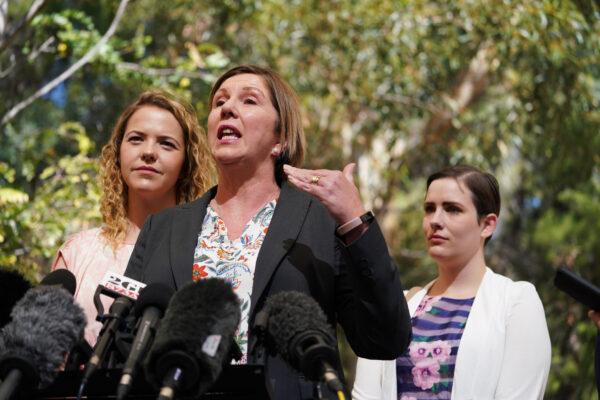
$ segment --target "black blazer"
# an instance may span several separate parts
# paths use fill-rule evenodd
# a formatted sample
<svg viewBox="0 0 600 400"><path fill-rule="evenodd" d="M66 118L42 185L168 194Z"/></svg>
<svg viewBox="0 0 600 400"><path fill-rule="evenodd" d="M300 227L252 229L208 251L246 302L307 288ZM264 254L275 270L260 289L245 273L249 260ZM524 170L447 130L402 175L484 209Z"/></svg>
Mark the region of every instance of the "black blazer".
<svg viewBox="0 0 600 400"><path fill-rule="evenodd" d="M358 356L374 359L395 359L408 347L411 333L410 318L400 283L397 267L389 255L385 240L376 220L358 240L347 247L335 234L336 224L324 206L316 199L284 182L268 231L257 258L249 314L249 327L269 295L282 291L296 290L312 296L319 304L333 327L340 323L353 350ZM194 202L168 209L149 217L140 233L125 273L129 277L146 283L161 282L177 289L192 280L193 256L208 204L216 193L216 186ZM275 398L282 399L312 398L312 385L308 385L278 357L269 357L265 364L268 381L273 384ZM248 353L251 354L255 341L250 332ZM250 363L262 361L249 359Z"/></svg>

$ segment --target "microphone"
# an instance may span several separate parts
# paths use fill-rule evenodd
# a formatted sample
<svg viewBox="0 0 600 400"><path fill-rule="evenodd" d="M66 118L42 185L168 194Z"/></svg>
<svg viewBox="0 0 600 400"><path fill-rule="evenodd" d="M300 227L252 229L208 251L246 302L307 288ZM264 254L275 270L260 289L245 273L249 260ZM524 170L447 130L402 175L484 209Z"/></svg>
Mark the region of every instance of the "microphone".
<svg viewBox="0 0 600 400"><path fill-rule="evenodd" d="M156 337L144 365L146 376L155 386L160 388L159 399L173 399L176 393L200 396L214 383L220 374L224 363L229 362L228 354L241 317L239 300L228 283L223 280L215 278L209 278L183 286L173 297L158 330Z"/></svg>
<svg viewBox="0 0 600 400"><path fill-rule="evenodd" d="M110 271L108 271L103 277L96 289L93 298L98 315L97 320L102 322L102 317L104 314L104 306L100 296L103 295L116 299L123 296L135 301L139 296L142 289L147 285L126 276Z"/></svg>
<svg viewBox="0 0 600 400"><path fill-rule="evenodd" d="M268 298L264 309L259 312L255 319L255 327L258 331L258 337L267 335L267 346L279 354L292 367L303 374L307 379L315 382L322 381L341 398L345 397L345 389L337 374L335 367L338 363L335 337L322 309L314 299L302 293L294 291L287 291L278 293Z"/></svg>
<svg viewBox="0 0 600 400"><path fill-rule="evenodd" d="M41 280L40 285L44 285L49 286L58 285L64 289L73 296L74 296L76 289L76 279L74 275L69 270L65 269L56 269Z"/></svg>
<svg viewBox="0 0 600 400"><path fill-rule="evenodd" d="M109 349L112 345L117 331L122 322L128 314L134 302L138 298L140 291L147 285L125 276L110 271L105 274L94 295L94 302L99 315L98 320L103 322L103 326L100 332L98 340L94 348L93 353L85 367L84 374L79 391L79 395L81 395L87 382L103 361ZM99 295L104 294L116 299L109 308L108 314L104 314L104 309Z"/></svg>
<svg viewBox="0 0 600 400"><path fill-rule="evenodd" d="M25 294L31 287L31 285L22 275L15 271L6 269L4 266L0 270L0 328L4 326L10 322L10 314L12 309L15 305Z"/></svg>
<svg viewBox="0 0 600 400"><path fill-rule="evenodd" d="M74 301L72 295L60 286L69 285L75 278L68 270L55 271L42 281L40 286L29 290L15 305L11 313L12 321L4 327L0 334L2 354L0 358L0 378L3 382L0 386L0 400L8 399L19 389L26 389L44 388L51 384L61 368L69 351L83 336L86 320L83 310Z"/></svg>
<svg viewBox="0 0 600 400"><path fill-rule="evenodd" d="M116 299L111 306L108 314L104 315L104 324L100 332L99 339L90 358L85 367L84 373L79 390L78 398L80 398L87 382L101 364L113 342L117 331L121 323L128 314L132 306L133 302L130 298L122 296Z"/></svg>
<svg viewBox="0 0 600 400"><path fill-rule="evenodd" d="M136 335L133 342L131 350L123 369L123 373L117 389L117 399L121 400L126 398L131 386L134 375L143 357L146 353L154 338L158 324L168 306L169 301L173 295L174 290L165 284L157 283L153 283L141 290L140 295L133 309L134 314L139 320Z"/></svg>

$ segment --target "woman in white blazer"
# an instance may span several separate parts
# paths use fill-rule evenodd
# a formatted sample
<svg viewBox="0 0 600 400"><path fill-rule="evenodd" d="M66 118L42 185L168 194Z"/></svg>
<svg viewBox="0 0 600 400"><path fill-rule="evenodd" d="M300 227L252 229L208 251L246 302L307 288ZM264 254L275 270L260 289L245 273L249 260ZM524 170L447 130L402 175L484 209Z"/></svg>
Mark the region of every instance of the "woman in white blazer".
<svg viewBox="0 0 600 400"><path fill-rule="evenodd" d="M469 166L455 166L435 173L428 178L424 209L423 226L429 254L437 263L438 277L423 288L414 288L406 294L413 327L413 338L408 351L396 360L386 361L359 358L352 395L355 400L390 399L414 400L423 399L520 399L542 399L550 366L551 347L543 307L534 286L527 282L515 282L494 272L485 265L484 247L496 228L500 207L498 183L492 175Z"/></svg>

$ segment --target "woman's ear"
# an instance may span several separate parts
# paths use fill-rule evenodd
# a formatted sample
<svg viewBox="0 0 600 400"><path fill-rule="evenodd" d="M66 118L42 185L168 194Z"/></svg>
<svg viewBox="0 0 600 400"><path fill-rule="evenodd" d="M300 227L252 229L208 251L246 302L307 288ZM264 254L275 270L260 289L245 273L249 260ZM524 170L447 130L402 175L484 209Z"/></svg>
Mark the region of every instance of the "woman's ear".
<svg viewBox="0 0 600 400"><path fill-rule="evenodd" d="M481 234L482 238L487 239L485 238L491 237L497 227L498 217L496 214L491 213L484 216L481 220L481 224L482 229Z"/></svg>
<svg viewBox="0 0 600 400"><path fill-rule="evenodd" d="M276 143L272 149L271 154L274 157L278 157L282 152L282 147L281 143Z"/></svg>

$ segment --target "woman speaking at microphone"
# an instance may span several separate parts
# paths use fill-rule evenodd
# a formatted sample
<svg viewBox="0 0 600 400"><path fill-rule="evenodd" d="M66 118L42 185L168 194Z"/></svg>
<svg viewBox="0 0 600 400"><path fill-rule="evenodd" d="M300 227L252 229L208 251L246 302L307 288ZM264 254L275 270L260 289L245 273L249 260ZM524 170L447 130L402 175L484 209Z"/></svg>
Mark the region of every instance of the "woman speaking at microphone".
<svg viewBox="0 0 600 400"><path fill-rule="evenodd" d="M397 359L392 361L358 360L353 396L355 400L464 399L507 400L542 399L550 366L551 347L542 303L533 285L527 282L515 282L494 272L485 265L484 247L496 229L500 208L500 198L497 180L490 174L469 166L455 166L435 173L428 178L424 206L423 227L429 255L434 259L438 267L438 277L423 288L412 288L406 295L412 319L412 341L408 350Z"/></svg>
<svg viewBox="0 0 600 400"><path fill-rule="evenodd" d="M195 111L188 105L163 92L149 91L141 94L138 99L124 110L117 121L108 143L104 146L101 156L101 176L102 198L101 202L102 226L77 233L68 239L58 251L52 269L67 268L76 276L77 284L75 298L85 310L88 321L84 337L93 347L102 325L95 320L97 312L93 302L94 294L105 273L109 271L123 275L141 227L148 216L165 208L194 200L209 187L213 165L206 143L205 135L198 123Z"/></svg>
<svg viewBox="0 0 600 400"><path fill-rule="evenodd" d="M365 211L352 177L353 165L349 165L342 171L300 169L304 152L304 138L299 105L294 91L273 71L258 66L242 65L229 70L216 81L209 97L208 138L209 146L217 166L219 184L193 203L176 207L150 217L141 231L125 275L147 283L163 282L177 289L188 282L217 276L229 281L241 301L242 319L236 339L245 356L242 362L261 362L253 358L254 340L250 327L269 296L277 292L295 290L312 296L324 311L331 325L341 324L354 351L364 357L391 359L397 357L408 343L410 326L396 266L389 256L384 238L373 215ZM273 386L275 399L313 398L313 385L305 381L278 357L267 358L267 382Z"/></svg>

